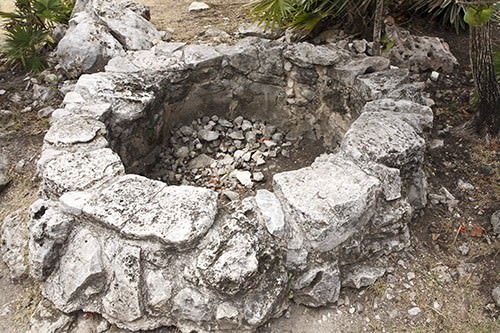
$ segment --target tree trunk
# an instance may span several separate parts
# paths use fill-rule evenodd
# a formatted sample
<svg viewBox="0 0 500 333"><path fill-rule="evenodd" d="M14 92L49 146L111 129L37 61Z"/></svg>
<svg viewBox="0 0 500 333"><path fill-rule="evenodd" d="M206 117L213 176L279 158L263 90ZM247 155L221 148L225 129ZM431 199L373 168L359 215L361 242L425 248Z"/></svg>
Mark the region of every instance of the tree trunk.
<svg viewBox="0 0 500 333"><path fill-rule="evenodd" d="M381 37L383 20L384 4L384 0L377 0L376 3L376 8L374 17L373 40L373 53L376 57L381 55Z"/></svg>
<svg viewBox="0 0 500 333"><path fill-rule="evenodd" d="M472 66L473 76L478 96L477 105L477 113L473 121L476 128L481 134L488 133L494 135L498 135L500 126L500 90L496 79L494 61L492 49L490 23L480 26L470 26L470 38L469 42L470 52L470 58Z"/></svg>

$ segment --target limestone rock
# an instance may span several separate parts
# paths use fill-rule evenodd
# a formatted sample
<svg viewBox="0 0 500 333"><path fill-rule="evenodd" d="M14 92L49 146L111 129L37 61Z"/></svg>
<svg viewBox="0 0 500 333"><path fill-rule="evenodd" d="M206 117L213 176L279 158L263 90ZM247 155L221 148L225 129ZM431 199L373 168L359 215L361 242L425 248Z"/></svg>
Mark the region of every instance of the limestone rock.
<svg viewBox="0 0 500 333"><path fill-rule="evenodd" d="M189 288L183 288L174 298L174 305L172 310L175 315L179 317L179 319L184 320L192 321L196 323L208 320L211 312L209 300L197 291L193 289Z"/></svg>
<svg viewBox="0 0 500 333"><path fill-rule="evenodd" d="M199 2L195 1L190 4L188 10L190 12L195 12L202 11L210 9L210 8L207 4L203 2Z"/></svg>
<svg viewBox="0 0 500 333"><path fill-rule="evenodd" d="M214 64L221 60L221 54L217 51L215 47L208 45L187 45L184 49L184 61L187 65L195 67L198 66Z"/></svg>
<svg viewBox="0 0 500 333"><path fill-rule="evenodd" d="M30 273L32 277L38 280L43 280L51 273L60 257L60 251L69 234L73 220L71 216L64 214L57 208L55 203L42 200L37 200L30 208L31 219L29 229L30 234L29 245L29 253Z"/></svg>
<svg viewBox="0 0 500 333"><path fill-rule="evenodd" d="M192 169L197 169L204 168L208 167L214 163L215 161L214 159L205 154L201 154L194 158L189 162L188 167Z"/></svg>
<svg viewBox="0 0 500 333"><path fill-rule="evenodd" d="M371 285L379 278L385 274L385 269L376 267L362 266L357 266L352 268L343 281L342 284L346 286L353 287L359 289Z"/></svg>
<svg viewBox="0 0 500 333"><path fill-rule="evenodd" d="M147 178L135 175L125 175L114 180L110 185L102 187L98 193L83 206L83 213L87 216L109 228L118 230L125 235L140 239L160 241L167 245L181 248L186 247L206 233L214 221L217 210L216 200L218 194L208 189L186 186L168 186L164 183L147 179Z"/></svg>
<svg viewBox="0 0 500 333"><path fill-rule="evenodd" d="M329 66L337 64L347 57L345 53L339 49L326 46L315 46L312 44L303 42L305 43L295 43L290 45L284 52L284 57L294 63L298 66L307 68L311 68L315 65Z"/></svg>
<svg viewBox="0 0 500 333"><path fill-rule="evenodd" d="M216 225L209 232L200 245L201 251L196 260L197 275L202 277L201 282L211 289L222 295L227 302L223 308L214 309L220 318L220 324L227 329L233 329L260 325L279 312L287 294L288 278L284 263L286 246L284 240L272 236L265 227L265 222L258 213L259 209L254 198L245 198L237 207L233 214L221 217Z"/></svg>
<svg viewBox="0 0 500 333"><path fill-rule="evenodd" d="M56 52L61 67L69 78L74 78L83 73L92 73L102 70L107 62L113 57L122 54L124 51L123 47L112 35L105 27L96 23L91 16L84 12L76 14L70 21L68 30L65 36L59 43ZM100 40L100 43L95 43L95 40Z"/></svg>
<svg viewBox="0 0 500 333"><path fill-rule="evenodd" d="M168 305L170 300L172 296L172 282L167 280L161 271L156 271L152 270L145 273L145 280L147 293L148 297L147 300L150 307L157 311L164 311L168 309Z"/></svg>
<svg viewBox="0 0 500 333"><path fill-rule="evenodd" d="M297 170L275 174L273 178L273 187L284 208L286 219L298 228L298 233L303 235L305 244L295 244L299 247L310 247L320 252L329 251L335 248L364 226L374 213L375 204L380 188L380 182L375 178L368 175L352 162L336 154L327 162L315 162L311 166Z"/></svg>
<svg viewBox="0 0 500 333"><path fill-rule="evenodd" d="M383 57L367 57L350 61L350 62L343 66L333 69L334 77L346 83L352 85L358 76L367 73L371 73L385 70L389 68L390 62L389 60Z"/></svg>
<svg viewBox="0 0 500 333"><path fill-rule="evenodd" d="M8 161L6 155L0 152L0 193L4 190L11 180L7 173L8 167L9 162Z"/></svg>
<svg viewBox="0 0 500 333"><path fill-rule="evenodd" d="M212 131L203 129L198 132L198 136L202 139L209 142L212 141L217 140L219 137L219 133L215 131Z"/></svg>
<svg viewBox="0 0 500 333"><path fill-rule="evenodd" d="M399 118L413 127L416 132L420 134L425 130L431 128L433 123L433 113L431 108L418 103L406 100L395 100L387 98L385 99L380 99L366 103L361 112L364 113L377 113L386 114L390 116Z"/></svg>
<svg viewBox="0 0 500 333"><path fill-rule="evenodd" d="M104 289L105 275L103 264L101 257L102 250L101 245L96 237L88 230L81 228L72 238L67 249L61 259L57 271L48 278L44 285L44 296L50 300L61 310L67 313L80 309L91 297L99 293Z"/></svg>
<svg viewBox="0 0 500 333"><path fill-rule="evenodd" d="M1 257L3 261L9 269L11 279L16 280L25 276L27 272L27 262L26 258L28 241L27 242L28 230L25 219L27 214L24 210L18 210L7 216L3 221L0 227L0 240L1 244L0 251Z"/></svg>
<svg viewBox="0 0 500 333"><path fill-rule="evenodd" d="M102 1L99 9L99 21L102 22L111 33L126 50L145 50L149 49L162 38L162 34L155 28L153 24L140 15L130 9L121 7L119 2L118 7L116 4Z"/></svg>
<svg viewBox="0 0 500 333"><path fill-rule="evenodd" d="M43 170L43 178L42 191L50 197L54 197L62 194L68 191L76 191L85 190L104 182L114 177L124 173L124 168L119 157L108 148L104 148L88 152L82 152L62 154L49 161Z"/></svg>
<svg viewBox="0 0 500 333"><path fill-rule="evenodd" d="M69 27L65 35L59 43L56 52L61 67L69 77L76 77L83 73L92 73L102 70L106 64L111 58L124 54L124 50L136 50L149 49L164 36L144 17L148 16L144 9L125 0L116 0L111 3L99 0L90 2L80 1L73 11L73 15L69 23Z"/></svg>
<svg viewBox="0 0 500 333"><path fill-rule="evenodd" d="M370 73L370 74L359 75L355 80L360 83L360 87L358 87L364 99L369 100L380 99L385 97L389 94L393 92L404 84L408 77L409 71L405 69L394 68L379 72Z"/></svg>
<svg viewBox="0 0 500 333"><path fill-rule="evenodd" d="M248 171L234 170L230 175L237 179L240 184L248 188L252 188L253 186L253 182L251 179L251 173Z"/></svg>
<svg viewBox="0 0 500 333"><path fill-rule="evenodd" d="M284 214L280 202L274 193L270 192L266 190L258 190L256 194L255 198L259 211L262 215L262 219L265 221L266 227L269 233L275 236L280 237L284 237L286 234L286 228Z"/></svg>
<svg viewBox="0 0 500 333"><path fill-rule="evenodd" d="M363 113L352 125L344 137L341 144L341 150L345 152L357 160L371 160L375 162L384 164L389 167L396 168L400 168L412 165L423 160L423 155L425 148L425 142L410 125L392 114L378 113Z"/></svg>
<svg viewBox="0 0 500 333"><path fill-rule="evenodd" d="M315 266L304 273L296 277L292 285L294 299L297 303L315 307L330 305L337 301L340 293L341 284L340 279L340 273L336 263L326 263L322 265Z"/></svg>
<svg viewBox="0 0 500 333"><path fill-rule="evenodd" d="M76 117L65 117L55 122L54 122L45 136L44 141L54 146L65 145L72 145L80 143L87 143L95 139L99 135L104 136L107 132L104 124L96 120L90 118Z"/></svg>
<svg viewBox="0 0 500 333"><path fill-rule="evenodd" d="M141 258L140 256L141 250L138 246L129 245L121 241L119 242L109 242L105 245L104 250L106 257L111 259L111 263L114 273L109 285L109 289L102 299L103 315L106 319L112 323L118 322L121 323L134 321L142 316L143 313L141 303ZM96 271L101 268L96 264ZM94 288L99 284L93 283Z"/></svg>
<svg viewBox="0 0 500 333"><path fill-rule="evenodd" d="M59 333L68 332L75 318L62 312L55 308L53 304L46 300L42 300L37 306L33 314L30 319L30 328L29 333L37 333L41 332L52 333Z"/></svg>
<svg viewBox="0 0 500 333"><path fill-rule="evenodd" d="M397 41L395 46L389 51L389 57L393 65L409 69L414 72L422 72L430 70L451 73L458 62L451 52L447 43L443 40L437 37L415 36L406 33L406 36Z"/></svg>

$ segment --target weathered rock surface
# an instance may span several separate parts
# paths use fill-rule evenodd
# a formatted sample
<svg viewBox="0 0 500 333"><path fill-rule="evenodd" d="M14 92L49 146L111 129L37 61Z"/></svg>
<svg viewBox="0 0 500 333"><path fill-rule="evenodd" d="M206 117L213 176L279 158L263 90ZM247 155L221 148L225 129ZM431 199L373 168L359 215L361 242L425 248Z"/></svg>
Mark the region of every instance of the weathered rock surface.
<svg viewBox="0 0 500 333"><path fill-rule="evenodd" d="M166 245L181 248L190 246L193 242L201 237L210 227L213 223L217 212L217 194L207 189L188 186L168 186L164 183L150 180L141 176L127 175L118 178L108 186L102 189L83 206L83 214L103 224L107 227L119 230L123 235L134 238L143 239L151 238L160 241ZM127 207L123 207L123 202L128 202Z"/></svg>
<svg viewBox="0 0 500 333"><path fill-rule="evenodd" d="M76 191L85 190L91 187L105 182L115 177L124 173L124 169L119 157L108 148L103 148L88 152L84 152L66 153L58 155L47 163L43 168L42 179L43 177L42 190L47 197L55 198L69 191Z"/></svg>
<svg viewBox="0 0 500 333"><path fill-rule="evenodd" d="M16 280L25 276L27 272L27 245L28 229L26 224L27 216L28 214L23 210L19 210L5 217L5 218L0 226L0 253L3 261L9 269L11 279Z"/></svg>
<svg viewBox="0 0 500 333"><path fill-rule="evenodd" d="M130 1L124 0L115 0L111 3L103 0L96 0L92 1L78 1L72 14L68 29L64 37L60 40L56 52L60 66L69 77L77 77L83 73L92 73L102 70L106 64L111 58L121 55L127 50L141 50L149 49L162 38L162 34L145 18L145 8L140 10L136 4L134 8L130 8Z"/></svg>
<svg viewBox="0 0 500 333"><path fill-rule="evenodd" d="M458 64L457 60L450 51L448 44L443 40L437 37L417 36L413 36L407 30L400 29L393 37L388 36L395 41L395 46L390 50L389 55L392 64L396 66L407 68L414 72L435 71L439 71L447 73L451 73Z"/></svg>
<svg viewBox="0 0 500 333"><path fill-rule="evenodd" d="M50 302L46 300L42 300L37 306L31 318L30 323L30 333L36 333L40 332L55 333L68 332L73 322L73 316L65 314L53 306Z"/></svg>
<svg viewBox="0 0 500 333"><path fill-rule="evenodd" d="M338 155L333 157L327 162L315 162L309 167L298 170L276 174L273 178L273 186L277 195L283 203L287 219L293 229L294 249L311 249L322 252L333 250L366 224L373 214L378 193L380 189L380 182L375 178L367 174L351 161Z"/></svg>
<svg viewBox="0 0 500 333"><path fill-rule="evenodd" d="M2 153L0 151L0 192L4 190L11 180L10 175L9 177L7 173L8 169L8 165L9 163L6 156Z"/></svg>
<svg viewBox="0 0 500 333"><path fill-rule="evenodd" d="M351 269L347 274L347 275L343 281L343 285L359 289L373 284L376 280L385 274L385 269L376 267L362 266L358 266Z"/></svg>
<svg viewBox="0 0 500 333"><path fill-rule="evenodd" d="M29 263L31 276L39 280L45 279L52 271L55 267L60 255L60 250L63 246L69 234L74 219L70 216L64 214L59 211L54 203L48 202L40 199L33 204L30 208L31 220L29 228L30 237L29 240Z"/></svg>
<svg viewBox="0 0 500 333"><path fill-rule="evenodd" d="M432 115L417 87L409 82L407 69L388 69L387 59L357 55L337 45L292 44L249 37L234 45L185 45L180 43L152 42L157 33L138 33L136 42L129 27L119 27L116 19L107 15L122 7L96 1L108 14L88 12L86 2L79 2L83 22L100 16L112 32L118 55L107 64L105 72L81 76L71 93L66 94L63 108L54 112L55 121L46 136L39 164L42 199L32 206L30 229L30 274L43 282L43 295L65 313L76 311L92 312L123 329L135 331L173 325L185 332L253 331L284 310L291 290L296 302L317 307L336 302L343 284L361 287L373 282L384 271L368 269L363 263L409 245L408 222L415 210L422 208L427 197L423 168L424 132L432 124ZM291 142L304 138L322 139L327 147L340 147L337 154L324 154L305 168L273 174L273 189L250 191L264 176L261 170L249 168L235 169L233 163L261 166L274 154L290 155ZM132 173L147 175L165 154L161 144L172 144L173 180L184 170L201 173L215 165L214 189L232 174L243 190L226 189L221 192L232 200L221 207L215 190L185 185L170 185ZM141 11L126 7L125 16ZM150 48L126 53L125 48ZM357 43L355 49L363 50L368 45Z"/></svg>

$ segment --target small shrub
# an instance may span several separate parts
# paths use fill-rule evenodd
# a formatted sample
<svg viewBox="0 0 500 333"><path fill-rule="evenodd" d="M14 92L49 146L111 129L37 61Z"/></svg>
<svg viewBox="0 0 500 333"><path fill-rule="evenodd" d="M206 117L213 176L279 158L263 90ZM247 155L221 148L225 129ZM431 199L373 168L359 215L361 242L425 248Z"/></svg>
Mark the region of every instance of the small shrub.
<svg viewBox="0 0 500 333"><path fill-rule="evenodd" d="M74 5L74 0L16 0L15 4L16 8L13 13L0 12L0 18L7 19L6 28L6 39L4 45L1 45L0 52L5 58L6 64L11 65L17 63L21 63L25 69L37 72L42 70L47 66L44 57L44 49L53 47L54 43L51 37L51 31L59 23L67 23Z"/></svg>

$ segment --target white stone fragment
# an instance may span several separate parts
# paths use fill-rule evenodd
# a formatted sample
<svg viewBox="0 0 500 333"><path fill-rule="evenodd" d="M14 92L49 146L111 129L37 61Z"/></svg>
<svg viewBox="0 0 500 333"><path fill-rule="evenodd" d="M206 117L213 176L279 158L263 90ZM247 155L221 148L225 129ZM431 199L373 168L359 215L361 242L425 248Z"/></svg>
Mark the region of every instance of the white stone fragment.
<svg viewBox="0 0 500 333"><path fill-rule="evenodd" d="M231 176L236 178L242 185L248 188L254 187L253 186L253 182L251 178L251 173L250 171L234 170L231 174Z"/></svg>
<svg viewBox="0 0 500 333"><path fill-rule="evenodd" d="M265 222L268 232L273 235L279 237L283 237L285 234L285 220L284 215L281 204L275 194L269 191L265 190L258 190L255 197L256 202L260 212Z"/></svg>
<svg viewBox="0 0 500 333"><path fill-rule="evenodd" d="M264 181L265 177L263 173L261 172L254 172L252 178L253 176L253 180L257 182L261 182Z"/></svg>
<svg viewBox="0 0 500 333"><path fill-rule="evenodd" d="M219 134L218 132L204 129L202 129L198 131L198 134L199 138L208 142L210 142L218 139L219 138Z"/></svg>
<svg viewBox="0 0 500 333"><path fill-rule="evenodd" d="M62 212L77 216L79 216L82 214L82 210L84 206L91 197L91 193L79 191L73 192L66 192L59 198L60 208Z"/></svg>
<svg viewBox="0 0 500 333"><path fill-rule="evenodd" d="M421 309L418 307L414 307L408 310L408 314L411 316L416 316L421 313Z"/></svg>
<svg viewBox="0 0 500 333"><path fill-rule="evenodd" d="M435 82L439 79L440 74L438 72L434 71L432 71L430 75L430 79Z"/></svg>
<svg viewBox="0 0 500 333"><path fill-rule="evenodd" d="M166 279L161 270L156 271L147 271L145 279L148 297L148 305L152 308L158 311L164 309L168 306L168 302L172 295L172 286L170 281Z"/></svg>
<svg viewBox="0 0 500 333"><path fill-rule="evenodd" d="M188 10L190 12L195 12L202 11L210 9L210 6L203 2L199 2L195 1L196 2L193 2L189 5Z"/></svg>

